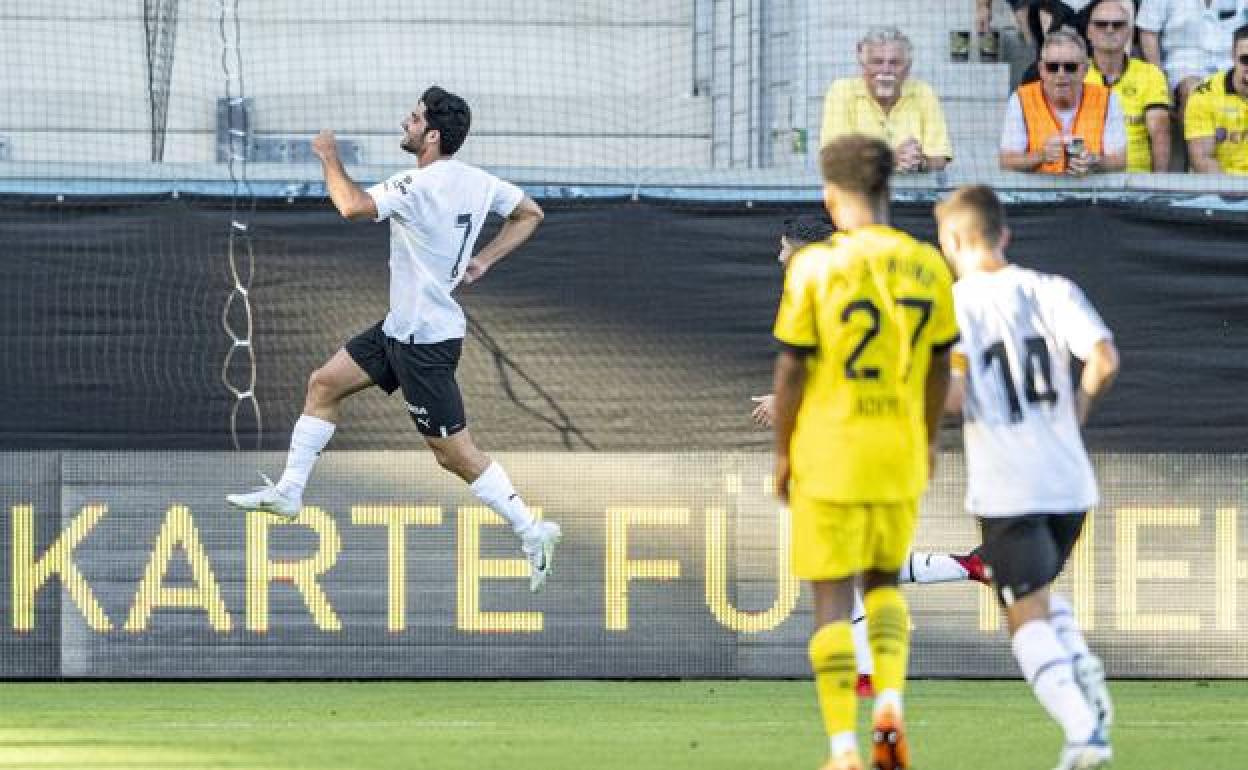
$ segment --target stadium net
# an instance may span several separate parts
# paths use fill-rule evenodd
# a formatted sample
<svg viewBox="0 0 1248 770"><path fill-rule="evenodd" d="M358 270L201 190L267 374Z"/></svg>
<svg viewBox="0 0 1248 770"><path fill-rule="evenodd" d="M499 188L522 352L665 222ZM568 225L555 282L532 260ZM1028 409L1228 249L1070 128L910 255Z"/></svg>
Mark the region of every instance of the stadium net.
<svg viewBox="0 0 1248 770"><path fill-rule="evenodd" d="M264 0L50 0L35 4L0 2L0 178L7 192L116 192L177 189L233 194L241 178L254 185L247 192L287 195L319 194L320 173L308 141L322 127L336 130L347 164L363 179L377 179L410 162L398 147L399 122L432 82L462 94L474 108L474 128L461 157L557 193L600 186L674 195L690 188L726 188L811 196L827 88L834 80L860 75L856 44L871 27L895 24L913 43L911 78L932 85L947 118L954 159L947 173L911 175L901 187L934 188L975 180L1026 189L1245 191L1233 177L1180 174L1101 175L1085 180L997 172L997 150L1007 98L1034 56L1007 4L994 0L990 37L973 36L978 10L975 0L897 0L869 5L811 0L530 0L466 0L452 4L412 0Z"/></svg>

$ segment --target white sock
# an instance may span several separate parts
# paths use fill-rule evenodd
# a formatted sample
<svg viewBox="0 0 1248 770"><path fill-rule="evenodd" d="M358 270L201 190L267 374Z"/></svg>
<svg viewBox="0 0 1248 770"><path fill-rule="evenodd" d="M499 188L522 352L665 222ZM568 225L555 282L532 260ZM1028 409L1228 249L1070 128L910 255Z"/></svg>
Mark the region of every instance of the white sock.
<svg viewBox="0 0 1248 770"><path fill-rule="evenodd" d="M329 442L335 430L335 424L314 416L302 415L297 421L292 431L286 466L277 486L280 492L288 496L301 500L303 492L315 464L321 452Z"/></svg>
<svg viewBox="0 0 1248 770"><path fill-rule="evenodd" d="M1086 701L1074 677L1070 658L1051 625L1043 620L1034 620L1026 623L1015 632L1012 641L1014 655L1035 695L1051 716L1062 727L1067 743L1085 742L1096 728L1096 718Z"/></svg>
<svg viewBox="0 0 1248 770"><path fill-rule="evenodd" d="M534 524L534 520L527 507L514 489L504 469L496 462L491 462L484 472L470 484L471 491L483 502L507 521L517 535L522 535Z"/></svg>
<svg viewBox="0 0 1248 770"><path fill-rule="evenodd" d="M887 710L891 710L900 718L903 714L902 697L900 692L895 689L880 690L876 695L873 706L873 715L878 715Z"/></svg>
<svg viewBox="0 0 1248 770"><path fill-rule="evenodd" d="M861 595L857 588L855 588L851 620L851 632L853 641L858 673L868 675L873 674L873 662L868 635L867 621Z"/></svg>
<svg viewBox="0 0 1248 770"><path fill-rule="evenodd" d="M951 555L940 553L912 552L903 564L898 582L926 584L948 582L967 579L968 573Z"/></svg>
<svg viewBox="0 0 1248 770"><path fill-rule="evenodd" d="M1055 593L1050 593L1050 623L1063 647L1072 658L1090 655L1090 650L1083 634L1078 625L1073 607L1065 597Z"/></svg>
<svg viewBox="0 0 1248 770"><path fill-rule="evenodd" d="M849 752L857 753L858 747L856 734L852 731L848 731L829 737L830 756L836 757Z"/></svg>

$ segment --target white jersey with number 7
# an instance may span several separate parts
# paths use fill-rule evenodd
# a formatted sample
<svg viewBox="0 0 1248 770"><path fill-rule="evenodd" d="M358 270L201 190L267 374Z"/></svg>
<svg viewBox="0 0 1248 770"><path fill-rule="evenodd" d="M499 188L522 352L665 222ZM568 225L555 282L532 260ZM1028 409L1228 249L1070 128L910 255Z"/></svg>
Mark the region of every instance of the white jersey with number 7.
<svg viewBox="0 0 1248 770"><path fill-rule="evenodd" d="M466 324L462 309L450 294L460 282L487 215L492 212L507 218L524 198L523 190L482 170L454 159L442 159L422 168L401 172L366 190L376 204L378 222L390 218L390 308L382 329L390 337L423 345L465 336Z"/></svg>
<svg viewBox="0 0 1248 770"><path fill-rule="evenodd" d="M954 285L955 307L961 340L953 353L965 372L964 435L968 480L966 509L977 516L1008 516L1032 513L1067 513L1087 510L1099 502L1096 480L1081 437L1076 412L1070 364L1071 354L1083 361L1099 341L1112 339L1110 332L1077 285L1065 278L1011 265L997 271L972 273Z"/></svg>

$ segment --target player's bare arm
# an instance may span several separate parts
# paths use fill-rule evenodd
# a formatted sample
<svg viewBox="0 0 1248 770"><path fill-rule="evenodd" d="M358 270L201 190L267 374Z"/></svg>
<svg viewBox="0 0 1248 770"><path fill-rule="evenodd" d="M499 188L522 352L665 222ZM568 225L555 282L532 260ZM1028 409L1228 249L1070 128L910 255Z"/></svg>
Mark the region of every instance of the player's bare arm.
<svg viewBox="0 0 1248 770"><path fill-rule="evenodd" d="M312 141L312 150L321 159L327 191L336 208L343 217L352 220L375 220L377 216L376 205L372 198L356 183L349 176L338 153L336 140L332 131L322 130Z"/></svg>
<svg viewBox="0 0 1248 770"><path fill-rule="evenodd" d="M957 417L961 416L966 393L966 378L967 364L965 355L958 353L953 353L950 360L950 368L951 376L947 394L944 404L944 413L950 416Z"/></svg>
<svg viewBox="0 0 1248 770"><path fill-rule="evenodd" d="M775 491L781 500L787 501L790 474L789 451L797 414L805 389L807 370L802 355L792 350L785 349L777 355L774 374L773 415L775 434Z"/></svg>
<svg viewBox="0 0 1248 770"><path fill-rule="evenodd" d="M476 255L470 261L465 269L464 282L473 283L478 280L496 263L516 249L531 237L544 218L544 213L540 206L526 195L508 217L495 237Z"/></svg>
<svg viewBox="0 0 1248 770"><path fill-rule="evenodd" d="M1092 407L1110 388L1118 373L1120 364L1118 352L1111 340L1101 340L1093 348L1085 362L1076 399L1077 416L1081 426L1086 423Z"/></svg>
<svg viewBox="0 0 1248 770"><path fill-rule="evenodd" d="M947 348L943 350L933 350L930 364L925 381L925 418L927 430L929 457L929 472L933 468L935 454L939 439L940 423L945 410L951 379L950 369L951 353Z"/></svg>

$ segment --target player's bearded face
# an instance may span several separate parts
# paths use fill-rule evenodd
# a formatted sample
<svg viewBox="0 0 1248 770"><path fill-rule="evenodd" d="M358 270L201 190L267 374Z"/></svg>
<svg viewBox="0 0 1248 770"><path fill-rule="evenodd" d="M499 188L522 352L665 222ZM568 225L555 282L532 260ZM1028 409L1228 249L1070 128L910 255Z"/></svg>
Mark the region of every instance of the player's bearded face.
<svg viewBox="0 0 1248 770"><path fill-rule="evenodd" d="M402 149L419 157L427 135L432 129L428 124L425 118L425 107L422 101L401 123L404 132L404 136L400 144Z"/></svg>
<svg viewBox="0 0 1248 770"><path fill-rule="evenodd" d="M419 156L426 137L431 129L426 126L421 128L417 133L416 127L409 125L401 142L401 148L411 154Z"/></svg>

